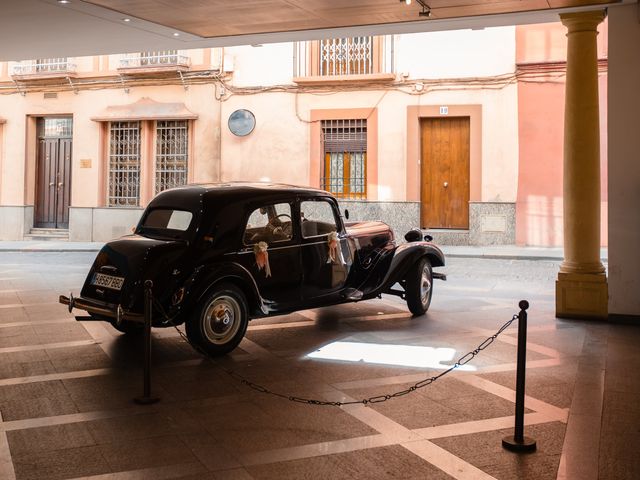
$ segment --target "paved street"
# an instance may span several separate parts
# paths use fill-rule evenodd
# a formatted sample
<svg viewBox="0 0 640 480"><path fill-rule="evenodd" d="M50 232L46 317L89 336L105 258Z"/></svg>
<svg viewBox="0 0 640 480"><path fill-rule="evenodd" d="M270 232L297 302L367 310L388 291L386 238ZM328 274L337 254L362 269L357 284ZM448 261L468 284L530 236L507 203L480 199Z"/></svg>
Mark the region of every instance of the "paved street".
<svg viewBox="0 0 640 480"><path fill-rule="evenodd" d="M461 479L639 479L640 462L635 454L640 410L619 407L634 404L640 388L638 377L624 374L640 367L638 327L554 319L554 287L559 261L450 258L445 270L450 280L436 283L432 307L424 317L411 318L402 300L392 297L253 321L239 349L216 362L201 358L174 330L154 330L153 390L162 400L153 406L138 406L131 400L142 393L141 343L100 322L78 323L57 301L58 294L78 293L95 252L0 252L0 479L45 479L90 478L101 479L328 479L454 478ZM525 434L538 440L538 450L523 456L502 450L501 438L513 433L516 329L511 327L461 371L455 371L414 393L382 403L337 407L304 405L250 390L224 372L230 370L281 394L340 402L391 394L438 374L493 333L517 311L517 302L524 298L530 301ZM355 358L338 354L346 343L349 354L363 347Z"/></svg>

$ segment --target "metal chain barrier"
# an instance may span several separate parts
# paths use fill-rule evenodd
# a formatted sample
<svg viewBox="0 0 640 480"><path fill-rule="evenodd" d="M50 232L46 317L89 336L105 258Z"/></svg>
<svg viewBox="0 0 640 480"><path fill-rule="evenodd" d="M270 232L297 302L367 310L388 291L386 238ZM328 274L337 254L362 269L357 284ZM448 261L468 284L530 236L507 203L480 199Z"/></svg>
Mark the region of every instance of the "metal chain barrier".
<svg viewBox="0 0 640 480"><path fill-rule="evenodd" d="M511 324L519 318L519 314L514 314L512 318L503 324L496 333L483 341L474 349L461 357L450 367L437 375L423 379L406 389L389 394L373 396L365 399L346 401L329 401L312 399L288 395L273 391L261 385L251 381L234 371L226 368L216 363L224 372L244 385L258 392L267 394L294 402L312 405L335 406L339 407L347 405L380 403L409 394L417 390L425 387L458 368L470 362L473 358L492 344L498 336L504 332ZM199 345L192 343L189 339L167 315L160 303L154 297L153 302L165 318L165 322L174 327L182 339L207 359L214 361Z"/></svg>

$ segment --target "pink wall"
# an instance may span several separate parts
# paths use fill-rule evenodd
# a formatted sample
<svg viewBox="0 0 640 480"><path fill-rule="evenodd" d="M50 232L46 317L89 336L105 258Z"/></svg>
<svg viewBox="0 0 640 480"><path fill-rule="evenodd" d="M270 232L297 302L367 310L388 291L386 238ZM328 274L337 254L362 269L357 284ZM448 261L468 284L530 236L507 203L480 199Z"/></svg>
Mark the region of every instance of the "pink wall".
<svg viewBox="0 0 640 480"><path fill-rule="evenodd" d="M519 174L516 208L516 241L517 245L563 246L562 194L564 110L565 77L554 74L536 77L522 77L518 84ZM538 64L540 70L552 62L557 68L566 58L566 39L562 24L547 24L517 27L517 62L521 65ZM607 100L606 89L607 75L601 72L599 82L600 104L601 174L601 245L607 246ZM606 24L600 31L598 52L601 59L606 57Z"/></svg>

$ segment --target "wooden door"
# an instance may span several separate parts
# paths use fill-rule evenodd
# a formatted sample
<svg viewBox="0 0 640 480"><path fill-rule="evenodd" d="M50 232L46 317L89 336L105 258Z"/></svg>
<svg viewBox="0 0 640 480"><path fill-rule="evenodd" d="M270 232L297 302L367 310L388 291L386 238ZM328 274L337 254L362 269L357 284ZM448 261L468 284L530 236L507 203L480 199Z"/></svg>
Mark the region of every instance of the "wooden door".
<svg viewBox="0 0 640 480"><path fill-rule="evenodd" d="M37 183L34 226L44 228L68 228L69 218L71 167L72 138L68 137L39 136L37 154Z"/></svg>
<svg viewBox="0 0 640 480"><path fill-rule="evenodd" d="M469 229L470 172L470 117L438 117L421 119L421 228Z"/></svg>

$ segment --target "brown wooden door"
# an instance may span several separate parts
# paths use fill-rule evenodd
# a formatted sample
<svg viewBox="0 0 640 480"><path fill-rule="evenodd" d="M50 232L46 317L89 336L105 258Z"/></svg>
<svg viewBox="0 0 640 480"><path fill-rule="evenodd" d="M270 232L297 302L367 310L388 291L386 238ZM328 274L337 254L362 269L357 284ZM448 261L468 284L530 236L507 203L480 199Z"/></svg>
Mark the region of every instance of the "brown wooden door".
<svg viewBox="0 0 640 480"><path fill-rule="evenodd" d="M69 218L71 166L72 138L66 137L54 138L41 136L38 140L37 163L37 185L35 209L35 226L46 228L68 228Z"/></svg>
<svg viewBox="0 0 640 480"><path fill-rule="evenodd" d="M470 171L470 117L439 117L421 119L421 227L426 228L469 229Z"/></svg>

